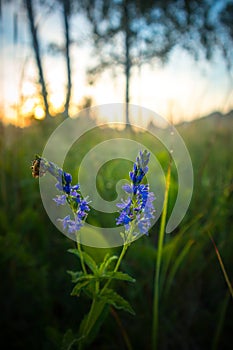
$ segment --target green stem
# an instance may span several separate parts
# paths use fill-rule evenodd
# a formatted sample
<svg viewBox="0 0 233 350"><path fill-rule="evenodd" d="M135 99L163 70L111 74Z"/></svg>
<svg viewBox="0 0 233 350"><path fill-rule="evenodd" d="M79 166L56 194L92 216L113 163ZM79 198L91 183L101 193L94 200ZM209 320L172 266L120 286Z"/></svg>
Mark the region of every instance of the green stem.
<svg viewBox="0 0 233 350"><path fill-rule="evenodd" d="M81 339L79 345L79 350L82 350L84 345L85 340L97 321L99 316L105 305L105 303L101 304L102 303L98 303L97 298L98 294L102 294L107 288L111 282L112 279L110 278L103 287L101 291L99 289L99 283L97 280L95 287L95 296L92 301L91 307L85 324L84 330L82 333ZM121 253L118 259L113 272L117 272L123 258L130 244L131 235L134 229L134 225L132 225L127 237L127 238L124 243ZM81 246L79 242L77 236L77 241L78 247L80 254L80 258L83 270L85 269L86 271L82 256Z"/></svg>
<svg viewBox="0 0 233 350"><path fill-rule="evenodd" d="M87 273L86 267L84 261L82 252L81 243L79 242L78 233L76 237L77 239L77 246L80 256L80 260L82 269L85 274Z"/></svg>
<svg viewBox="0 0 233 350"><path fill-rule="evenodd" d="M89 331L89 325L92 319L93 314L95 309L96 303L96 296L92 301L92 303L90 311L88 315L87 321L85 326L84 333L84 337L86 337L88 335Z"/></svg>
<svg viewBox="0 0 233 350"><path fill-rule="evenodd" d="M84 342L92 328L95 324L99 316L98 312L96 312L96 307L98 307L96 297L94 297L92 301L91 307L90 309L84 329L83 334L81 338L82 338L79 345L79 350L83 349ZM114 272L118 272L117 271L130 243L125 242L124 244L120 255L114 269ZM99 291L99 283L97 280L96 285L96 295L103 293L111 282L111 279L109 279L104 286L100 292ZM80 258L82 267L84 271L84 273L86 269L84 264L83 259L81 248L81 246L78 240L77 238L77 240L78 247L80 254ZM103 306L104 308L104 303Z"/></svg>
<svg viewBox="0 0 233 350"><path fill-rule="evenodd" d="M114 269L114 272L117 272L123 258L129 246L129 245L127 242L123 247L120 255L117 261L116 265Z"/></svg>
<svg viewBox="0 0 233 350"><path fill-rule="evenodd" d="M127 250L130 245L130 241L132 233L135 227L135 225L133 224L131 224L131 227L126 239L125 240L123 247L121 251L121 253L118 259L114 269L113 271L116 272L118 271L120 265L123 258L126 253ZM106 283L102 289L101 292L102 293L104 292L111 282L112 279L110 278Z"/></svg>
<svg viewBox="0 0 233 350"><path fill-rule="evenodd" d="M170 160L166 177L166 182L164 200L163 210L161 220L160 228L159 232L158 245L156 265L155 271L154 284L154 294L153 301L154 299L153 308L153 312L152 333L152 350L156 350L158 346L158 336L159 314L159 303L160 281L160 274L162 258L164 238L166 221L168 202L168 197L170 184L171 170L171 158Z"/></svg>
<svg viewBox="0 0 233 350"><path fill-rule="evenodd" d="M215 249L216 254L222 271L227 285L229 289L232 299L233 297L233 288L230 281L222 260L221 256L217 247L213 238L210 233L209 231L208 233L210 238Z"/></svg>
<svg viewBox="0 0 233 350"><path fill-rule="evenodd" d="M83 333L81 337L82 339L79 344L79 350L82 350L84 345L85 340L93 327L98 319L100 313L95 309L98 309L97 300L95 296L92 301L91 307L87 317L87 321L86 321ZM117 271L129 245L125 243L123 247L120 255L114 269L114 272L118 272ZM103 293L110 283L112 279L109 279L104 286L100 292L99 291L99 283L97 280L96 284L95 289L95 294L97 295ZM81 250L80 252L80 257L82 257ZM82 263L82 258L81 260L81 265ZM104 302L103 306L103 308L105 304ZM78 246L80 245L78 242ZM84 267L85 269L85 264Z"/></svg>
<svg viewBox="0 0 233 350"><path fill-rule="evenodd" d="M106 303L100 300L98 300L99 290L99 281L96 281L95 286L95 291L92 302L90 310L88 314L84 323L83 330L79 339L79 350L82 350L84 347L89 335L99 319L103 312Z"/></svg>
<svg viewBox="0 0 233 350"><path fill-rule="evenodd" d="M117 272L121 262L128 248L129 244L127 244L125 243L123 247L120 255L115 266L114 271L115 272ZM102 289L100 293L101 294L105 291L111 282L112 280L110 277Z"/></svg>
<svg viewBox="0 0 233 350"><path fill-rule="evenodd" d="M84 262L82 250L81 241L80 232L76 231L76 236L77 248L79 252L80 256L80 260L82 269L85 274L87 273L86 267ZM74 209L73 211L74 218L75 220L75 214L76 216Z"/></svg>
<svg viewBox="0 0 233 350"><path fill-rule="evenodd" d="M91 307L87 317L87 321L86 321L83 333L81 337L81 339L79 343L79 350L81 350L83 349L85 340L89 333L92 327L90 327L90 324L92 320L93 315L95 310L96 303L96 299L95 297L92 301Z"/></svg>

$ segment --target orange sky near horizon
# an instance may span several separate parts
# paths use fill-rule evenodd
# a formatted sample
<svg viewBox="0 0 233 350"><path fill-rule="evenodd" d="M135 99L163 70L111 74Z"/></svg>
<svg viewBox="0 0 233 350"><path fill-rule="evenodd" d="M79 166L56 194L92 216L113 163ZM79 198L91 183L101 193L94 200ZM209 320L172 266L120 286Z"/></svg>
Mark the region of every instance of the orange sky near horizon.
<svg viewBox="0 0 233 350"><path fill-rule="evenodd" d="M175 123L200 117L217 110L225 112L233 108L233 77L227 70L221 56L217 52L212 62L208 62L203 58L197 63L185 52L175 48L168 64L162 68L155 60L154 66L144 65L140 70L136 68L132 69L131 90L130 89L131 103L150 109L166 118L172 119ZM21 24L19 34L20 38L15 45L13 39L13 17L16 10L11 4L4 9L0 27L0 44L2 48L0 55L0 81L2 120L23 126L28 125L28 116L32 114L39 119L44 117L42 102L38 94L38 78L32 49L30 47L30 39L27 26L26 16L22 8L18 9L18 20ZM109 103L124 102L125 79L121 71L114 79L110 71L106 71L93 86L88 85L85 74L85 70L90 59L91 52L89 47L73 47L71 52L73 85L70 112L74 116L79 110L79 106L85 96L91 96L95 105ZM44 54L43 63L49 94L49 101L53 115L62 109L64 103L66 79L65 62L62 56L54 57ZM62 28L57 15L52 15L47 19L45 19L40 31L40 38L51 42L58 38L62 38ZM56 32L50 28L56 28ZM82 34L85 38L85 30ZM109 121L113 121L109 115ZM74 26L74 30L79 30Z"/></svg>

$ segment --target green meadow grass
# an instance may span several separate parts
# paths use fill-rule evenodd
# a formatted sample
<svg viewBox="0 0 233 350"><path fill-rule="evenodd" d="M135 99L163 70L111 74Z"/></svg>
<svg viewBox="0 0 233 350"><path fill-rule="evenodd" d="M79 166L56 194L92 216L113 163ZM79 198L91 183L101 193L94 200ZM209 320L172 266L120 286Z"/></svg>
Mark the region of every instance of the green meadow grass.
<svg viewBox="0 0 233 350"><path fill-rule="evenodd" d="M161 258L159 290L158 349L231 349L233 329L233 302L214 246L209 235L213 238L231 285L233 280L233 159L232 155L233 143L233 117L210 117L176 127L186 143L192 159L194 172L194 190L190 207L185 217L175 231L170 234L165 234ZM77 268L78 261L66 251L74 247L74 243L58 232L49 219L42 205L37 181L31 177L30 163L36 153L41 153L48 137L59 121L37 123L26 129L17 129L13 127L0 127L0 255L1 305L0 309L1 349L7 345L11 349L59 349L64 333L69 329L76 331L83 316L90 306L89 301L82 296L78 299L70 296L72 286L67 271ZM103 350L126 349L152 349L151 335L153 320L153 304L155 265L158 254L159 221L151 230L149 237L143 237L132 244L123 262L123 269L137 280L133 287L121 283L119 288L137 312L135 317L119 311L107 314L99 335L90 348ZM168 157L161 144L145 133L133 133L129 130L119 132L111 129L86 135L71 149L64 168L71 173L77 173L77 168L72 161L74 155L78 163L93 146L110 137L131 137L153 150L165 172L168 166ZM97 187L104 199L111 200L116 197L115 184L119 179L119 173L127 177L131 166L130 162L116 160L105 165L98 174ZM103 215L93 210L89 222L95 226L114 225L115 215ZM177 193L176 172L172 164L170 189L168 201L168 218L171 212ZM106 253L106 249L96 249L88 247L87 251L100 261Z"/></svg>

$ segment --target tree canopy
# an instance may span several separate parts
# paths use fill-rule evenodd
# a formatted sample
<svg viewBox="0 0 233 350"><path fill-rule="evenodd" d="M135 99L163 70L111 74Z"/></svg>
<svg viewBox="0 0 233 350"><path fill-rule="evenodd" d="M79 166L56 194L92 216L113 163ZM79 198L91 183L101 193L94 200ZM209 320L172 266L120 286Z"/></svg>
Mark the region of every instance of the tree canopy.
<svg viewBox="0 0 233 350"><path fill-rule="evenodd" d="M229 67L232 55L233 39L232 19L233 5L232 1L225 1L217 2L213 0L161 0L157 1L147 0L142 1L124 0L109 0L105 1L99 0L88 1L81 1L81 5L91 25L94 51L95 63L88 70L90 82L94 82L97 77L106 69L111 68L115 69L121 67L125 75L126 80L125 87L125 101L127 105L130 100L130 80L133 67L142 65L155 59L165 64L175 46L186 50L197 60L203 53L208 60L212 58L216 50L220 50ZM126 122L129 123L128 113L126 110Z"/></svg>
<svg viewBox="0 0 233 350"><path fill-rule="evenodd" d="M72 71L72 57L70 51L70 47L73 43L80 44L80 38L71 36L73 22L69 19L77 19L75 26L79 26L80 14L87 20L91 29L88 44L92 44L93 54L87 71L89 83L93 83L105 69L112 69L125 76L126 123L129 123L128 110L127 106L130 101L130 87L133 67L140 67L146 63L157 61L166 64L175 47L179 47L185 50L197 60L201 57L211 60L215 55L216 51L220 52L228 67L231 68L233 52L233 0L156 0L60 0L22 0L28 19L28 27L31 37L31 44L33 49L42 99L46 115L49 115L49 105L47 77L44 68L44 60L45 52L41 50L44 38L38 35L41 24L36 21L37 12L46 8L48 13L53 13L57 11L62 19L64 36L62 45L53 41L49 48L51 52L64 54L66 69L66 89L64 103L65 114L69 116L69 106L72 99L73 78Z"/></svg>

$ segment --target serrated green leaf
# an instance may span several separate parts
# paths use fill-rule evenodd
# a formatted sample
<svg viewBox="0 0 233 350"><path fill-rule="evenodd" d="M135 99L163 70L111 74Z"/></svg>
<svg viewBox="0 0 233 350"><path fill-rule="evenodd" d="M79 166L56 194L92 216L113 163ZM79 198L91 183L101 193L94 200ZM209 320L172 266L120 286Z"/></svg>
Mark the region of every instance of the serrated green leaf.
<svg viewBox="0 0 233 350"><path fill-rule="evenodd" d="M84 261L89 268L90 268L93 273L97 273L98 269L97 265L93 258L89 255L86 253L84 252L82 253Z"/></svg>
<svg viewBox="0 0 233 350"><path fill-rule="evenodd" d="M110 257L106 262L105 267L105 269L106 271L109 266L113 261L118 259L118 256L114 255Z"/></svg>
<svg viewBox="0 0 233 350"><path fill-rule="evenodd" d="M77 281L75 281L79 283L84 281L86 280L88 281L96 279L95 280L97 279L94 275L90 274L85 274L81 275L78 279L77 277Z"/></svg>
<svg viewBox="0 0 233 350"><path fill-rule="evenodd" d="M126 300L112 289L107 289L102 293L100 293L99 298L105 302L106 303L112 305L116 308L118 309L122 309L128 312L133 315L135 315L135 313L133 309L127 300Z"/></svg>
<svg viewBox="0 0 233 350"><path fill-rule="evenodd" d="M103 262L100 264L99 271L100 274L106 270L107 270L107 269L111 263L113 261L118 259L118 256L114 255L113 256L109 256L109 254L106 254L106 255Z"/></svg>
<svg viewBox="0 0 233 350"><path fill-rule="evenodd" d="M76 283L80 277L84 275L85 274L81 271L76 271L78 272L68 270L67 272L70 276L71 274L71 281L74 283Z"/></svg>
<svg viewBox="0 0 233 350"><path fill-rule="evenodd" d="M99 266L99 271L101 271L102 272L105 268L106 263L108 260L110 256L110 255L111 254L107 253L104 258L104 259L100 265Z"/></svg>
<svg viewBox="0 0 233 350"><path fill-rule="evenodd" d="M133 282L133 284L136 280L129 275L125 273L121 272L117 272L112 271L108 272L107 272L103 275L100 277L106 278L120 280L124 281Z"/></svg>
<svg viewBox="0 0 233 350"><path fill-rule="evenodd" d="M93 273L97 273L98 269L97 265L93 258L88 254L86 252L82 252L82 256L85 263L91 270ZM81 252L77 249L70 249L67 251L79 257L80 258L81 258L80 253Z"/></svg>
<svg viewBox="0 0 233 350"><path fill-rule="evenodd" d="M85 315L80 325L79 332L79 337L80 341L87 345L91 343L95 338L99 332L99 330L105 319L108 314L108 310L109 308L107 304L101 300L96 302L92 311L92 316L93 317L89 318L89 314Z"/></svg>
<svg viewBox="0 0 233 350"><path fill-rule="evenodd" d="M77 296L75 295L79 296L82 289L86 287L90 282L90 280L86 280L82 282L81 282L77 284L76 284L71 293L72 296Z"/></svg>
<svg viewBox="0 0 233 350"><path fill-rule="evenodd" d="M105 269L105 266L107 261L109 258L109 253L107 253L104 258L103 262L99 265L99 271L100 275Z"/></svg>
<svg viewBox="0 0 233 350"><path fill-rule="evenodd" d="M68 252L77 256L80 258L80 253L78 249L68 249Z"/></svg>

